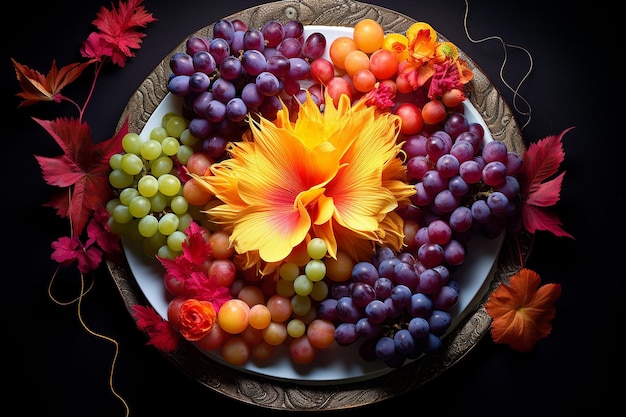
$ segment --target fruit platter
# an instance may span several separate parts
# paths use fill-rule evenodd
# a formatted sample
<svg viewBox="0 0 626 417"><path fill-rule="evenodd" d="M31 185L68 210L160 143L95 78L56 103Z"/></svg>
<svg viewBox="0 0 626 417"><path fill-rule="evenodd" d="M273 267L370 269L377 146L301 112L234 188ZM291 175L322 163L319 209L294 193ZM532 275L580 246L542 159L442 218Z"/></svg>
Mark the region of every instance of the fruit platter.
<svg viewBox="0 0 626 417"><path fill-rule="evenodd" d="M514 245L507 237L507 227L515 227L515 171L526 145L508 106L477 64L430 26L384 8L360 2L308 1L280 1L251 8L209 24L186 38L160 62L132 96L118 125L128 127L124 156L111 160L111 183L120 193L115 202L134 218L134 235L123 232L125 263L106 262L131 316L137 318L137 307L151 309L183 336L177 346L159 350L176 366L203 385L239 401L273 409L332 410L379 402L427 383L460 361L487 332L491 321L483 305L492 290L516 270L514 257L529 255L533 237L520 232ZM394 36L428 35L454 57L463 83L431 97L402 90L397 57L383 43ZM302 238L278 234L269 240L273 229L260 225L278 216L266 207L280 208L281 168L290 175L287 181L301 182L336 171L323 187L297 190L300 212L315 213ZM196 308L190 318L199 320L200 304L190 306L190 288L200 285L181 275L195 276L196 270L181 268L179 257L199 252L202 244L190 249L199 238L212 244L212 260L204 266L204 276L219 276L207 299L219 308L210 314L210 327L187 325L186 309ZM354 207L367 207L380 205L377 225L366 230L349 226ZM378 172L379 187L349 195L347 184L366 182L366 176L346 166L358 166ZM155 203L129 205L139 195L153 197L158 189L169 197L160 210ZM345 141L345 137L387 141L379 148ZM147 249L151 228L171 237ZM332 127L342 138L309 145ZM286 146L284 136L306 136L307 146ZM260 160L277 175L258 180ZM498 223L480 217L487 210L498 213ZM159 142L158 150L140 148L138 143ZM336 168L332 166L337 149L344 148ZM333 203L337 220L331 226L329 208ZM183 190L188 182L196 189ZM240 213L252 213L247 221Z"/></svg>

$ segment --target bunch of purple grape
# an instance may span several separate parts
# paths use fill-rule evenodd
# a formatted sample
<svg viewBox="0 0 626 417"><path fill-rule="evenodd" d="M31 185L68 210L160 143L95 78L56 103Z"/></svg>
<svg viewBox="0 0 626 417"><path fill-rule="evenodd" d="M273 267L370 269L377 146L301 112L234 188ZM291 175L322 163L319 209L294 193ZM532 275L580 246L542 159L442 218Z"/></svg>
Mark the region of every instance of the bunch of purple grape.
<svg viewBox="0 0 626 417"><path fill-rule="evenodd" d="M249 115L259 114L271 121L282 106L281 98L285 104L294 105L294 96L302 103L304 91L300 85L300 81L310 78L310 62L323 55L326 45L326 38L319 31L304 38L304 24L294 19L283 24L277 21L269 21L260 29L249 28L243 21L222 19L213 24L213 38L207 39L196 36L189 37L186 42L186 51L175 53L170 59L171 74L167 84L168 91L177 96L184 97L183 110L185 116L190 119L189 128L191 134L203 141L203 151L215 160L222 158L225 154L225 147L230 140L237 140L248 127L244 120Z"/></svg>
<svg viewBox="0 0 626 417"><path fill-rule="evenodd" d="M464 113L454 113L448 116L441 130L411 136L406 139L404 150L407 156L407 172L416 189L411 205L400 212L406 222L411 221L418 225L405 250L397 255L387 247L380 247L371 261L357 262L352 271L352 280L348 283L333 283L329 297L318 305L318 317L330 320L336 325L335 340L339 345L349 345L361 340L360 355L367 360L381 360L390 367L399 367L409 359L437 351L442 343L441 337L448 331L453 318L450 312L459 300L459 284L453 277L454 268L462 264L465 259L467 245L473 233L480 233L488 238L497 236L507 230L519 230L521 222L520 186L515 176L521 168L522 158L509 150L503 142L494 141L484 142L484 128L479 123L470 123Z"/></svg>

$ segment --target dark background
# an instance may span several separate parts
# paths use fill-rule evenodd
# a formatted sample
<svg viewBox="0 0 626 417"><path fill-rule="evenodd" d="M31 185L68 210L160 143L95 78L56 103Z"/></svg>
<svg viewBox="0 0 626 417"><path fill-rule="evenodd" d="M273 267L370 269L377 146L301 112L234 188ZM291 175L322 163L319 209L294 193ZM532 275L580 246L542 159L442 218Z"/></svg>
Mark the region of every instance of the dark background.
<svg viewBox="0 0 626 417"><path fill-rule="evenodd" d="M439 415L600 415L621 404L615 383L623 377L623 358L616 339L624 334L619 310L623 303L623 221L616 211L624 206L623 170L617 167L623 160L623 105L610 104L609 97L621 100L623 72L615 62L623 46L609 36L611 10L596 2L581 11L571 2L546 7L547 1L469 1L468 29L473 39L499 35L508 43L525 47L532 54L534 69L518 92L532 105L532 118L523 132L527 144L575 126L564 138L566 175L559 203L553 208L574 240L539 232L527 266L540 274L544 281L563 285L551 334L528 353L518 353L485 337L461 362L424 387L391 400L341 413L354 415L367 412ZM51 189L43 182L34 155L57 156L60 151L53 139L30 118L52 119L60 115L76 116L71 106L45 103L17 110L19 88L10 58L46 74L55 58L59 67L81 60L78 47L94 28L91 24L101 6L111 7L111 1L50 1L36 7L27 1L14 2L11 14L5 12L0 64L3 107L2 219L3 231L2 318L5 400L25 414L33 412L48 416L124 416L124 408L109 390L109 369L115 352L112 344L89 334L80 324L76 305L58 306L46 294L57 264L50 259L50 242L68 233L68 224L42 205L49 200ZM266 410L238 403L210 390L183 374L155 349L146 345L146 337L137 329L105 268L98 271L91 292L82 300L81 315L88 327L119 342L119 353L113 381L116 391L128 402L132 415L216 415L223 412L270 413ZM141 48L123 70L110 64L102 73L85 116L97 141L109 139L128 99L156 64L189 34L235 12L260 4L256 1L172 1L146 0L143 6L159 20L148 26ZM495 40L474 44L464 33L464 0L370 1L429 24L468 54L490 77L512 108L516 102L522 112L528 109L501 82L499 72L504 55L501 44ZM504 77L515 88L529 67L527 57L519 49L509 49ZM80 288L76 275L65 274L56 281L55 294L68 300ZM91 78L85 75L62 92L82 104ZM515 112L521 127L527 117Z"/></svg>

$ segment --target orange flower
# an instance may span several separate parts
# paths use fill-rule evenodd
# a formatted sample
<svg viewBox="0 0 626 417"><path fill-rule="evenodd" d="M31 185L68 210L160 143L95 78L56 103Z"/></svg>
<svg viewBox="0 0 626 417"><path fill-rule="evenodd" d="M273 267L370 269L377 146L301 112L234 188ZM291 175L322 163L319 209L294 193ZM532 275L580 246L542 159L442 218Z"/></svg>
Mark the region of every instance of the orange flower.
<svg viewBox="0 0 626 417"><path fill-rule="evenodd" d="M326 242L329 255L335 258L339 247L354 259L371 257L375 243L388 245L398 251L403 245L403 221L394 209L409 203L409 198L415 191L414 186L407 183L406 168L398 157L402 144L396 142L399 131L399 118L391 113L382 113L360 101L352 107L348 96L342 95L336 108L329 97L323 113L309 95L300 107L296 121L292 122L286 105L279 112L275 123L265 119L250 122L253 140L244 136L243 141L231 143L229 158L211 167L212 174L197 178L223 203L207 210L209 218L231 233L231 241L238 254L245 254L247 268L255 266L267 274L303 242L312 237L320 237Z"/></svg>
<svg viewBox="0 0 626 417"><path fill-rule="evenodd" d="M202 301L195 299L187 299L182 304L180 308L180 332L185 339L192 341L196 341L200 339L208 333L214 325L216 318L216 312L212 303L208 301Z"/></svg>
<svg viewBox="0 0 626 417"><path fill-rule="evenodd" d="M487 312L493 320L491 327L491 334L495 342L508 344L515 350L522 352L528 352L534 347L537 341L548 336L552 328L551 321L555 315L555 309L554 304L561 294L561 286L557 284L547 284L540 286L541 278L535 271L524 268L511 277L509 285L502 283L497 288L490 296L485 306Z"/></svg>

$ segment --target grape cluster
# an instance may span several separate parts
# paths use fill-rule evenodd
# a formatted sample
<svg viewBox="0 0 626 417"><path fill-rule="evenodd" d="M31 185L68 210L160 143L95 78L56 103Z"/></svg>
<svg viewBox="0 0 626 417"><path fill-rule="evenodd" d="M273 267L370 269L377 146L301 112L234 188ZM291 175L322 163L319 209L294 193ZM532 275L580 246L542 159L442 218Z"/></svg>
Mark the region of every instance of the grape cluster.
<svg viewBox="0 0 626 417"><path fill-rule="evenodd" d="M202 140L202 150L215 160L224 157L226 144L232 140L237 140L248 127L244 120L248 114L258 114L273 120L282 106L281 98L286 105L295 106L304 99L305 90L301 89L300 82L310 78L310 62L323 55L326 45L326 39L322 33L315 32L305 38L303 24L295 19L287 22L269 21L260 29L250 28L240 20L221 19L214 23L212 39L207 39L196 36L189 37L186 42L185 52L177 52L169 59L171 74L167 85L168 91L177 96L184 97L183 111L185 116L190 119L189 128L193 135Z"/></svg>
<svg viewBox="0 0 626 417"><path fill-rule="evenodd" d="M411 205L400 212L405 221L406 249L398 254L385 247L380 247L371 261L362 261L353 266L351 282L332 284L328 298L319 303L317 317L332 321L336 325L335 338L339 345L349 345L361 339L360 354L366 360L381 360L390 367L400 367L407 360L439 349L452 320L450 311L459 300L459 285L451 276L452 269L464 262L468 241L473 233L481 233L488 237L494 237L506 230L518 230L520 222L520 187L515 176L520 169L522 160L517 154L508 151L504 143L496 141L484 142L484 128L479 123L470 123L464 114L456 112L447 116L440 129L429 133L424 131L406 138L404 149L407 156L407 172L416 189Z"/></svg>
<svg viewBox="0 0 626 417"><path fill-rule="evenodd" d="M197 139L190 133L185 120L182 116L172 113L164 116L161 126L156 127L150 132L149 137L143 137L136 133L127 133L122 140L123 152L115 154L109 160L110 167L109 182L116 192L116 197L108 201L106 208L110 214L109 227L115 232L142 243L144 251L147 255L173 259L182 252L182 244L188 238L184 231L194 219L190 210L190 205L183 195L183 185L177 170L177 165L186 161L193 154Z"/></svg>

